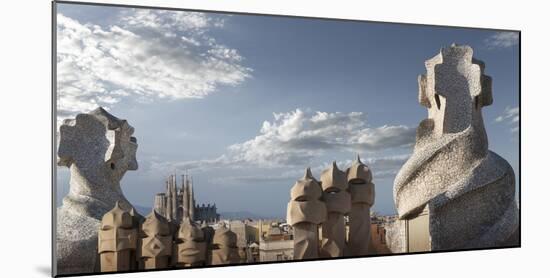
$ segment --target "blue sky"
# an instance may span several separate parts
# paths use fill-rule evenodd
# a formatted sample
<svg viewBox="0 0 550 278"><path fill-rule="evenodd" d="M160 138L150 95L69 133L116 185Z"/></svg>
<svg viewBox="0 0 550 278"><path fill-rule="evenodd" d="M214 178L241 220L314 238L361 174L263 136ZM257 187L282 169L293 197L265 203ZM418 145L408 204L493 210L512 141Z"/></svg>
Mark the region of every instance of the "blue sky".
<svg viewBox="0 0 550 278"><path fill-rule="evenodd" d="M493 105L484 108L483 113L491 149L509 161L517 175L519 147L518 133L519 73L518 34L485 30L280 17L158 11L68 4L58 4L58 120L103 106L116 116L127 119L134 128L139 145L137 155L140 169L127 173L121 182L125 195L134 205L151 206L155 193L163 190L165 177L171 173L182 174L186 171L194 177L196 198L199 203L215 202L220 211L248 211L265 216L285 216L290 187L309 165L316 176L334 159L344 170L358 152L372 169L376 191L374 210L384 214L395 214L392 194L393 178L411 152L416 125L427 116L427 110L418 103L417 75L425 73L424 61L436 55L440 48L454 43L471 45L475 57L487 63L485 73L493 78ZM58 166L58 202L68 191L68 171Z"/></svg>

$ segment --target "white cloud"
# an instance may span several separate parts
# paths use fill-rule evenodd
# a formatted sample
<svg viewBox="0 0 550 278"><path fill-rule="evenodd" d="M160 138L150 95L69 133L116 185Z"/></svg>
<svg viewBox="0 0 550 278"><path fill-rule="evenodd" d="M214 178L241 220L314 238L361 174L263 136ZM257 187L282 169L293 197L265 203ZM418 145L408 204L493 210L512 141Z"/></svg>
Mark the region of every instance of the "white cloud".
<svg viewBox="0 0 550 278"><path fill-rule="evenodd" d="M240 163L232 158L228 158L226 155L222 155L216 158L212 159L191 160L175 162L155 160L151 161L151 170L154 172L170 173L176 170L195 170L195 172L213 169L218 168L236 168L240 167Z"/></svg>
<svg viewBox="0 0 550 278"><path fill-rule="evenodd" d="M234 169L254 167L264 168L301 167L305 165L310 165L317 159L331 152L362 153L368 154L383 151L389 149L402 149L413 145L415 138L415 128L399 125L395 126L385 125L378 127L368 127L366 115L360 112L343 113L337 112L307 112L300 109L284 113L274 113L273 121L264 121L258 135L247 141L229 146L227 153L213 159L209 159L177 162L169 162L165 161L154 164L156 169L199 170L203 169L222 168ZM380 161L376 163L389 163L393 161Z"/></svg>
<svg viewBox="0 0 550 278"><path fill-rule="evenodd" d="M514 133L519 131L519 107L511 107L507 106L503 114L499 116L494 120L497 122L504 122L509 125L511 126L510 131L510 132Z"/></svg>
<svg viewBox="0 0 550 278"><path fill-rule="evenodd" d="M367 126L366 115L360 112L343 113L337 112L332 113L324 112L308 113L299 109L286 113L274 114L274 122L264 121L259 135L245 142L229 146L230 153L239 160L265 166L288 165L302 165L330 150L335 150L355 152L372 152L390 148L398 148L412 145L415 137L415 129L404 126L384 126L373 128Z"/></svg>
<svg viewBox="0 0 550 278"><path fill-rule="evenodd" d="M208 32L211 28L223 28L223 21L211 18L202 13L174 11L142 10L130 10L119 15L117 23L107 27L82 23L61 14L57 16L57 36L58 120L73 116L78 113L87 112L99 106L104 106L107 110L127 96L142 102L147 102L163 99L171 100L189 98L202 98L214 92L222 85L236 86L249 78L252 70L240 64L243 59L236 50L217 42Z"/></svg>
<svg viewBox="0 0 550 278"><path fill-rule="evenodd" d="M253 185L268 183L286 183L289 185L303 176L305 170L296 166L289 169L286 166L285 169L279 169L276 174L272 172L265 174L248 174L217 177L210 178L209 181L214 184L227 185L242 185L255 184ZM362 161L371 169L373 176L373 180L375 183L380 180L387 179L393 179L399 170L409 157L411 155L401 155L380 157L368 158L366 159L362 158ZM332 161L326 161L310 168L312 173L316 178L320 179L320 173L331 166ZM353 159L342 161L337 161L337 164L340 169L344 170L351 166Z"/></svg>
<svg viewBox="0 0 550 278"><path fill-rule="evenodd" d="M224 185L248 185L252 184L256 185L260 184L273 183L273 182L285 184L286 183L290 183L293 178L289 176L283 175L240 175L238 176L231 176L217 177L209 178L208 181L213 184Z"/></svg>
<svg viewBox="0 0 550 278"><path fill-rule="evenodd" d="M497 48L506 48L514 46L518 44L519 42L519 33L517 32L498 32L488 38L484 41L487 47L492 49Z"/></svg>
<svg viewBox="0 0 550 278"><path fill-rule="evenodd" d="M403 155L390 156L364 160L363 162L369 166L372 171L374 180L381 179L393 179L401 168L403 164L407 161L411 154L407 154Z"/></svg>
<svg viewBox="0 0 550 278"><path fill-rule="evenodd" d="M153 29L167 33L178 31L191 31L195 33L203 33L205 29L211 26L223 27L223 21L213 19L206 16L205 14L196 12L168 11L144 9L135 9L131 10L125 10L122 14L121 21L124 25L138 28Z"/></svg>

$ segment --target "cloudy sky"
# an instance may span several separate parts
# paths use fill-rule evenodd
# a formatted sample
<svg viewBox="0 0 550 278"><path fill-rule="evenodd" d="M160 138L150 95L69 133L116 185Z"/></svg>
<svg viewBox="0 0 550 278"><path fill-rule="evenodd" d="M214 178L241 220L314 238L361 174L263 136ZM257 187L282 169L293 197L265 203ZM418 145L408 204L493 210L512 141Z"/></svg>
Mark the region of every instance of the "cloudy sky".
<svg viewBox="0 0 550 278"><path fill-rule="evenodd" d="M194 177L196 198L199 203L216 203L220 212L248 211L264 216L285 216L290 188L309 165L316 177L333 159L344 170L358 152L372 170L377 193L374 210L384 214L395 214L392 190L394 176L412 151L416 126L427 116L426 109L418 104L417 75L425 72L424 61L438 53L439 49L452 43L467 44L474 48L474 55L486 63L486 74L493 77L494 104L483 109L491 149L507 159L518 174L519 61L517 33L481 30L312 19L152 10L63 4L57 4L57 43L58 121L102 106L118 117L126 119L134 127L139 146L137 154L139 169L127 173L122 182L123 192L134 205L151 207L155 193L164 190L164 179L171 173L182 174L186 171ZM69 174L66 168L58 167L58 202L68 191Z"/></svg>

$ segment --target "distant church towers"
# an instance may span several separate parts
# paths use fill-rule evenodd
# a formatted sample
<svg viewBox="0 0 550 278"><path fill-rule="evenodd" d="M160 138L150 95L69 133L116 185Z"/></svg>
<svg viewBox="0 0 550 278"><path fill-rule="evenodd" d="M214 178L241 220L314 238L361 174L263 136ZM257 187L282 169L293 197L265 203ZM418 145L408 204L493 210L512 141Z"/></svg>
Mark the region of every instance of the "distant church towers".
<svg viewBox="0 0 550 278"><path fill-rule="evenodd" d="M181 188L178 189L176 175L170 175L166 182L166 192L156 194L154 202L154 210L159 214L165 217L169 221L177 223L181 223L184 218L188 218L194 221L213 223L219 221L219 215L217 212L216 205L211 206L209 203L206 207L203 203L201 206L196 205L193 189L193 178L189 175L181 175Z"/></svg>
<svg viewBox="0 0 550 278"><path fill-rule="evenodd" d="M177 188L176 179L175 175L171 175L167 181L166 182L166 206L165 217L170 221L172 221L179 218L177 214L177 206L178 208L177 199Z"/></svg>

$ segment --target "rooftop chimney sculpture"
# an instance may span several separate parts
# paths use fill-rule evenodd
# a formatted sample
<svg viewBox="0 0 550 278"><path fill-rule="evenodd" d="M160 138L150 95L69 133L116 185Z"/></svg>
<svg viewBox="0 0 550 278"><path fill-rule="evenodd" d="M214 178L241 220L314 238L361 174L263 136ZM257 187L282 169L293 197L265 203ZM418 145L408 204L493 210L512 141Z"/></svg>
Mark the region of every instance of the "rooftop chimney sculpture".
<svg viewBox="0 0 550 278"><path fill-rule="evenodd" d="M138 231L138 227L129 212L123 210L117 202L112 210L103 216L100 229L98 235L98 251L100 255L100 267L102 272L128 271L134 268L136 259L136 251Z"/></svg>
<svg viewBox="0 0 550 278"><path fill-rule="evenodd" d="M311 174L310 168L307 168L304 177L297 181L291 190L291 199L288 204L287 213L287 220L288 224L292 225L294 230L294 259L313 259L319 257L319 238L318 229L319 225L326 220L327 214L325 204L320 200L323 194L321 186Z"/></svg>
<svg viewBox="0 0 550 278"><path fill-rule="evenodd" d="M309 168L307 168L304 177L297 181L291 189L291 198L287 208L287 223L293 226L294 234L294 260L307 259L366 255L370 239L370 208L374 203L374 185L372 181L372 175L368 167L360 161L359 156L345 172L339 170L335 161L329 168L322 171L320 183L314 178ZM345 215L350 217L349 232L346 230ZM319 225L321 225L321 245L319 248Z"/></svg>
<svg viewBox="0 0 550 278"><path fill-rule="evenodd" d="M323 199L326 205L327 211L327 219L323 222L322 227L321 257L340 257L344 255L344 250L346 246L346 232L344 215L349 214L351 207L351 197L347 190L348 186L346 175L343 171L339 170L335 161L329 168L322 171L321 176L321 184L323 191Z"/></svg>
<svg viewBox="0 0 550 278"><path fill-rule="evenodd" d="M157 269L166 268L171 265L172 247L172 240L171 225L164 217L160 215L154 210L145 218L145 220L142 225L142 229L145 236L142 240L141 257L145 269Z"/></svg>
<svg viewBox="0 0 550 278"><path fill-rule="evenodd" d="M142 225L145 220L145 218L136 211L135 208L131 208L129 212L132 217L132 222L133 220L132 226L137 228L137 237L136 242L137 246L135 252L135 260L131 267L132 271L133 270L143 269L143 263L141 260L141 254L142 238L146 237L147 236L143 233L142 226Z"/></svg>
<svg viewBox="0 0 550 278"><path fill-rule="evenodd" d="M205 265L206 261L207 244L204 233L199 225L194 222L187 215L183 220L178 232L177 238L178 242L176 246L177 250L177 266L198 266Z"/></svg>
<svg viewBox="0 0 550 278"><path fill-rule="evenodd" d="M412 219L427 207L429 214L429 230L432 250L442 250L504 246L517 243L518 209L515 199L515 177L513 169L502 157L488 150L488 141L482 117L482 108L492 104L492 79L484 73L485 63L473 58L473 49L468 46L454 45L441 49L440 53L425 62L427 74L419 76L419 102L428 109L428 118L422 121L419 125L413 154L400 170L394 182L394 198L399 217L403 219Z"/></svg>
<svg viewBox="0 0 550 278"><path fill-rule="evenodd" d="M369 168L361 162L358 154L356 159L346 171L347 175L348 189L351 196L351 210L349 216L349 226L348 255L353 256L362 256L367 255L370 238L371 223L370 218L370 209L374 203L375 195L374 185L372 182L372 174Z"/></svg>
<svg viewBox="0 0 550 278"><path fill-rule="evenodd" d="M214 232L213 243L211 254L211 261L210 265L230 264L239 263L240 261L240 257L238 253L237 240L237 235L229 229L224 224Z"/></svg>
<svg viewBox="0 0 550 278"><path fill-rule="evenodd" d="M68 167L70 171L70 189L68 195L64 197L62 206L57 209L57 269L59 274L93 272L98 270L97 253L97 232L103 215L114 207L117 200L122 209L128 210L132 207L124 196L120 187L120 181L127 170L137 170L136 152L137 148L136 138L131 136L134 130L125 120L118 119L100 107L90 113L77 115L75 119L66 119L59 128L58 145L58 165Z"/></svg>
<svg viewBox="0 0 550 278"><path fill-rule="evenodd" d="M205 221L203 221L201 226L201 230L203 231L204 236L204 240L207 246L206 251L205 260L207 263L211 262L212 249L213 239L215 231L212 227L207 225Z"/></svg>

